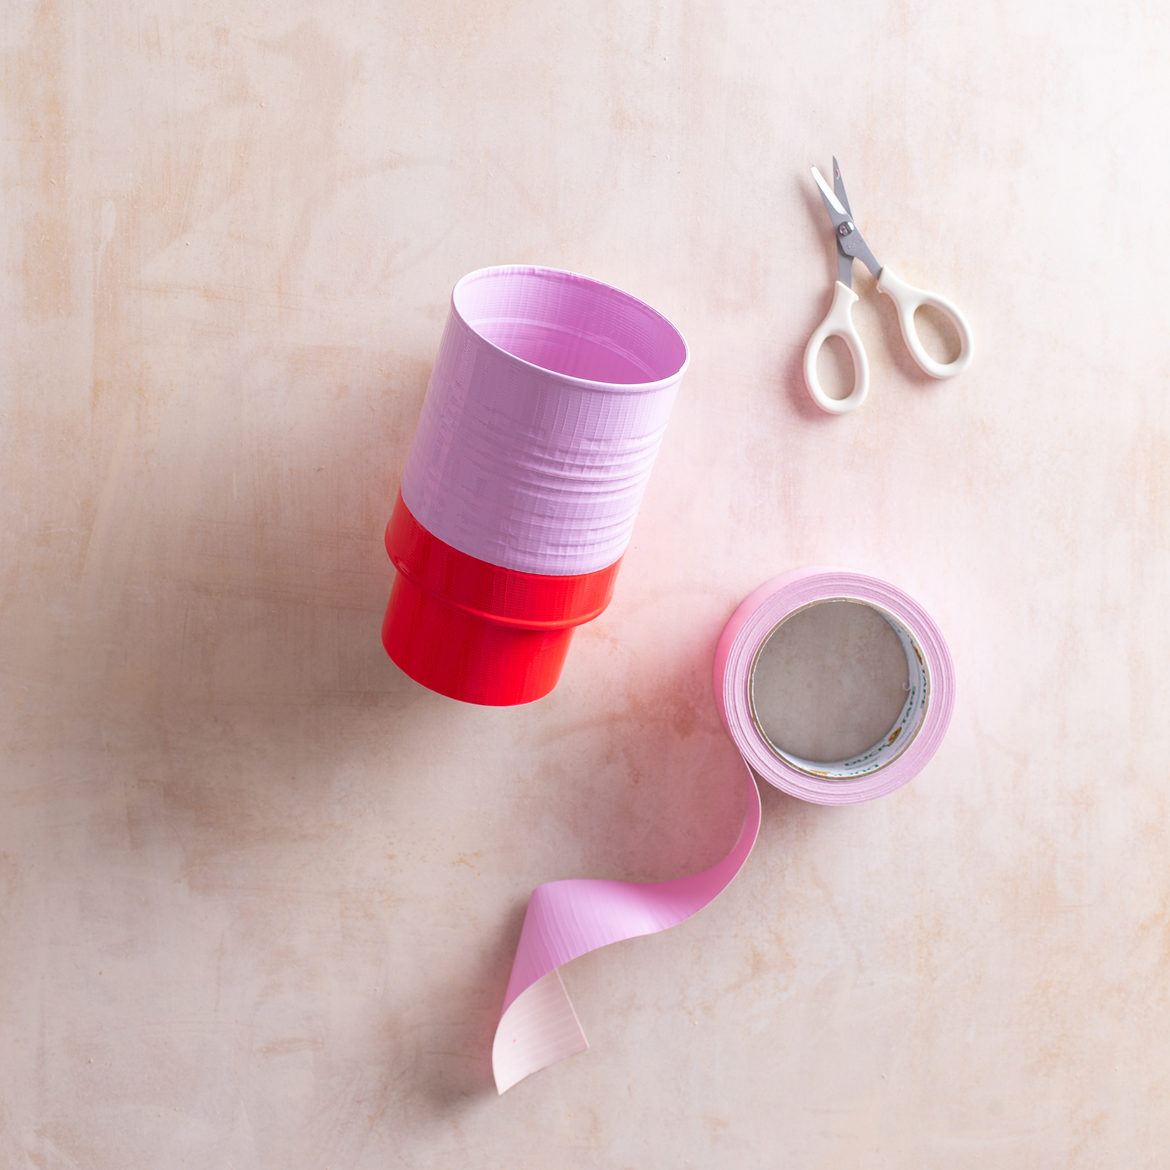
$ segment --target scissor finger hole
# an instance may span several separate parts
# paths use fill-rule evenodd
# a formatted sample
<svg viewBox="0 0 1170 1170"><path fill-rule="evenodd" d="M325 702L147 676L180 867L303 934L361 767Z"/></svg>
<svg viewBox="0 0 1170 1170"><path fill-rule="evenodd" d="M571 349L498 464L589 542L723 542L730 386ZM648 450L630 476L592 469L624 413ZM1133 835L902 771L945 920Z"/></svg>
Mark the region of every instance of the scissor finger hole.
<svg viewBox="0 0 1170 1170"><path fill-rule="evenodd" d="M816 361L816 373L821 388L826 397L835 400L842 400L848 397L854 386L855 376L852 356L846 343L840 336L830 335L820 347Z"/></svg>
<svg viewBox="0 0 1170 1170"><path fill-rule="evenodd" d="M922 304L917 307L914 314L914 325L924 349L933 360L943 365L953 363L960 356L961 342L959 332L951 318L936 306L929 304Z"/></svg>

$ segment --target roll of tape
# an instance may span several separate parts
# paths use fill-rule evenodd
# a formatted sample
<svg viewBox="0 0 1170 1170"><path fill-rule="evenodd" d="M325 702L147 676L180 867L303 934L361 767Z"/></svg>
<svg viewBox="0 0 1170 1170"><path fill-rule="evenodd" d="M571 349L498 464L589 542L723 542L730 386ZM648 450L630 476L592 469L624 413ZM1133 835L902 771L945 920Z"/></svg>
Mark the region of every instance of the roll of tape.
<svg viewBox="0 0 1170 1170"><path fill-rule="evenodd" d="M764 584L745 599L726 626L717 646L714 668L716 696L723 722L744 759L766 782L804 800L824 804L851 804L870 800L893 791L917 775L934 754L949 724L954 702L954 674L951 658L937 625L918 603L890 584L862 573L815 569L786 574ZM755 697L755 668L766 642L785 621L814 605L842 601L860 604L875 610L893 630L905 654L907 666L907 697L893 726L874 744L852 758L829 762L811 761L790 753L772 741L760 724Z"/></svg>
<svg viewBox="0 0 1170 1170"><path fill-rule="evenodd" d="M603 945L667 929L682 922L711 903L745 865L759 831L762 812L760 794L751 772L794 796L820 804L849 804L872 800L904 785L927 766L946 732L954 707L954 673L951 658L938 627L921 606L897 588L869 575L828 569L809 569L776 577L749 595L732 616L717 644L714 673L716 699L726 728L747 763L748 807L740 834L730 853L710 869L678 880L644 883L584 879L552 882L538 887L530 897L493 1047L493 1070L500 1093L530 1074L589 1046L559 975L562 965ZM870 748L848 759L826 762L808 760L786 751L767 737L756 714L755 673L763 645L786 620L813 605L843 601L871 607L889 624L906 654L908 694L894 725Z"/></svg>

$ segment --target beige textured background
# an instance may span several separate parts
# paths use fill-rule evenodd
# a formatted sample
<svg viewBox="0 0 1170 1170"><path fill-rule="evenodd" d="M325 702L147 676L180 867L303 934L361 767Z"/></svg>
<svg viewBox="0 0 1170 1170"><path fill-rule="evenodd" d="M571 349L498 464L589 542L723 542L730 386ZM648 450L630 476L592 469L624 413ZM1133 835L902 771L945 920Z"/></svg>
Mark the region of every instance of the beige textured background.
<svg viewBox="0 0 1170 1170"><path fill-rule="evenodd" d="M11 0L2 17L0 431L0 1164L18 1170L465 1167L1158 1167L1170 1156L1170 723L1165 716L1170 572L1170 400L1164 219L1170 200L1170 14L1158 3L839 3L373 0ZM609 613L579 634L558 691L529 709L482 711L422 691L383 657L377 630L391 575L380 543L453 284L467 270L507 261L581 270L638 293L679 322L694 356ZM920 598L947 633L958 667L960 705L944 748L917 782L872 806L823 810L765 791L765 829L749 866L718 904L681 928L579 960L565 976L594 1048L495 1097L488 1051L526 896L536 883L563 876L670 877L708 865L732 844L741 814L739 762L717 719L708 676L715 637L739 600L768 576L814 562L884 575ZM831 420L810 408L798 375L804 340L827 307L834 261L808 168L839 156L860 225L881 261L964 306L980 346L971 372L942 387L924 379L903 353L890 307L858 278L874 387L860 414Z"/></svg>

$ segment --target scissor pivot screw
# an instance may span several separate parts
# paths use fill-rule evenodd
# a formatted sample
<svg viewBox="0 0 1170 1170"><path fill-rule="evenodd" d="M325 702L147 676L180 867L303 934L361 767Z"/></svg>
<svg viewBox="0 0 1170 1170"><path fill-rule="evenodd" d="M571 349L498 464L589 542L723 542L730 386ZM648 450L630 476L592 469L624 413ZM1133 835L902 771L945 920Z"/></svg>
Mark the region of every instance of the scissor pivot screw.
<svg viewBox="0 0 1170 1170"><path fill-rule="evenodd" d="M837 230L838 235L845 238L855 230L855 226L851 221L847 220L838 225Z"/></svg>

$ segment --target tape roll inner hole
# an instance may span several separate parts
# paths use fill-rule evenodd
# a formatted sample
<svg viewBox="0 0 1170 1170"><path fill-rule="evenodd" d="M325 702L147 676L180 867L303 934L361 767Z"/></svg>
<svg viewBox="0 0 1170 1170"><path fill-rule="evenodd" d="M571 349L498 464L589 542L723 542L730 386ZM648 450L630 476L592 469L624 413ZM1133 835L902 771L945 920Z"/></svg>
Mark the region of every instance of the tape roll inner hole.
<svg viewBox="0 0 1170 1170"><path fill-rule="evenodd" d="M770 750L791 767L824 780L850 780L884 768L904 752L922 726L929 702L930 680L925 658L909 629L892 614L878 606L847 597L818 600L785 616L763 640L753 659L748 688L752 721Z"/></svg>

